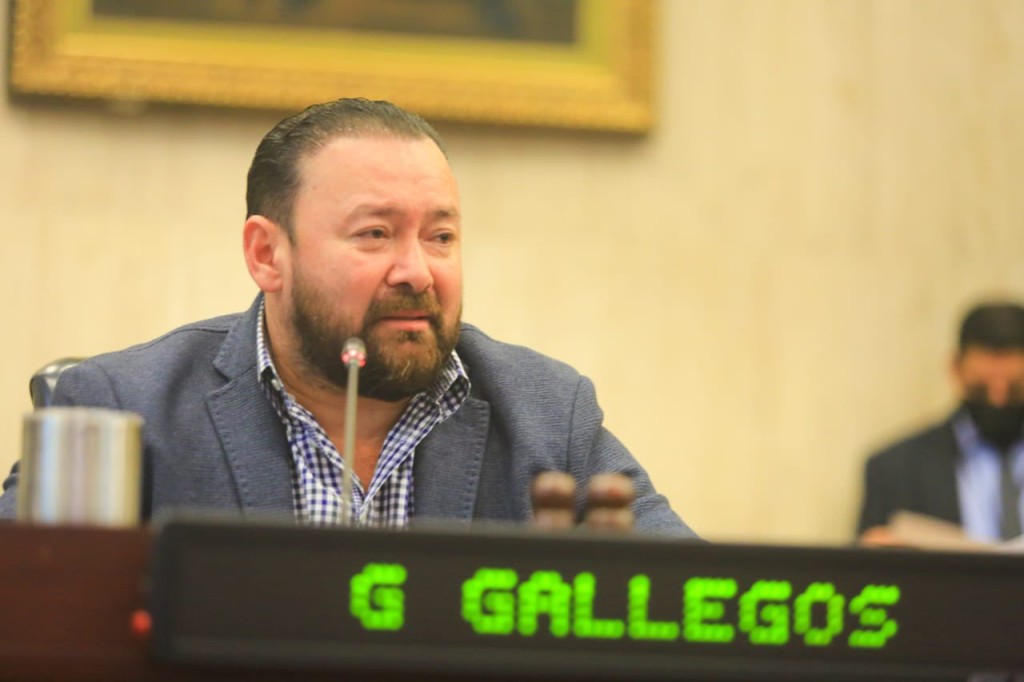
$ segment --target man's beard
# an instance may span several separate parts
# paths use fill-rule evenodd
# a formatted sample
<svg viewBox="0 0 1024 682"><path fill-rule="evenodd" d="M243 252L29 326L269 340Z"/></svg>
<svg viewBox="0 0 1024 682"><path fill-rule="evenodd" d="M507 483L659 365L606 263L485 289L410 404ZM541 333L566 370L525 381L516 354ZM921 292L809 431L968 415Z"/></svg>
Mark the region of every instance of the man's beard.
<svg viewBox="0 0 1024 682"><path fill-rule="evenodd" d="M408 398L429 388L442 373L457 342L460 328L459 314L446 328L442 320L441 310L435 295L430 292L414 293L407 288L401 288L385 298L372 300L360 328L331 323L330 309L300 277L296 276L291 315L291 326L299 342L301 361L318 376L341 390L347 386L347 369L340 359L341 348L348 337L357 336L364 341L367 351L366 364L359 375L359 394L364 397L393 402ZM377 323L385 317L413 310L425 313L430 328L424 331L390 330Z"/></svg>

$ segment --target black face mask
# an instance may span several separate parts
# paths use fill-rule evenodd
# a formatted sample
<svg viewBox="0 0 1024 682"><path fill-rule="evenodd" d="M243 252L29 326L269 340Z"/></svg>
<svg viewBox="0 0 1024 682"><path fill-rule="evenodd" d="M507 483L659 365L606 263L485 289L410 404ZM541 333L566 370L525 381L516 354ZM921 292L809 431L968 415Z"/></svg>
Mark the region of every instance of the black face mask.
<svg viewBox="0 0 1024 682"><path fill-rule="evenodd" d="M1021 438L1024 427L1024 403L1011 402L1003 406L996 406L992 404L985 398L971 396L964 400L963 405L977 429L982 438L1001 450L1005 450Z"/></svg>

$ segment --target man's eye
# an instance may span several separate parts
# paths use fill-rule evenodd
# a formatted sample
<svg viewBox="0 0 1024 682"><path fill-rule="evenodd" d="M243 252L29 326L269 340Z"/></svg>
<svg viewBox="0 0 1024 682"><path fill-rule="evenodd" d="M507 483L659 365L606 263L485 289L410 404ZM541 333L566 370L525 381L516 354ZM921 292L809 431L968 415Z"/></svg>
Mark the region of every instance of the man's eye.
<svg viewBox="0 0 1024 682"><path fill-rule="evenodd" d="M442 244L451 244L455 239L455 234L448 232L436 234L435 240Z"/></svg>
<svg viewBox="0 0 1024 682"><path fill-rule="evenodd" d="M358 235L361 237L371 239L384 239L387 235L386 231L382 228L373 228L371 229L365 230Z"/></svg>

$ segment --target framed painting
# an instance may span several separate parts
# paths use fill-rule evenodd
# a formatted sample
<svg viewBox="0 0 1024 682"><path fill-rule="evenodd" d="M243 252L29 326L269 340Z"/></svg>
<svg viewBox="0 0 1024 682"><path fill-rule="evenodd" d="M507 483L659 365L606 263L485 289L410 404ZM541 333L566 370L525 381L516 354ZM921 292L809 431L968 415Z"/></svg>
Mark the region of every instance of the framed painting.
<svg viewBox="0 0 1024 682"><path fill-rule="evenodd" d="M289 110L346 95L391 100L428 118L496 124L644 132L653 120L654 0L11 0L11 39L8 83L12 93L132 102L156 102Z"/></svg>

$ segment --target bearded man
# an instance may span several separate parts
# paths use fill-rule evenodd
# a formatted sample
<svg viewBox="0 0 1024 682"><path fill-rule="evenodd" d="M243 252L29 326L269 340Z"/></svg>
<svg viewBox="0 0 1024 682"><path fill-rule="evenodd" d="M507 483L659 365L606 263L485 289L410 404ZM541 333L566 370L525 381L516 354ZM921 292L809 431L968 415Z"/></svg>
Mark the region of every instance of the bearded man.
<svg viewBox="0 0 1024 682"><path fill-rule="evenodd" d="M589 508L582 516L595 525L691 535L625 448L604 427L592 384L569 367L523 348L502 344L462 321L461 215L458 190L438 134L420 118L386 102L344 99L312 107L279 123L261 141L249 170L243 244L247 268L261 292L247 312L187 325L146 344L88 360L61 374L55 393L56 404L101 406L137 412L145 419L143 517L171 508L233 510L248 514L287 513L306 523L329 525L350 517L372 526L403 527L415 518L515 521L566 527L577 519L575 508ZM357 404L352 509L342 506L347 370L339 355L349 337L363 338L368 352ZM18 469L6 480L0 515L14 516Z"/></svg>

